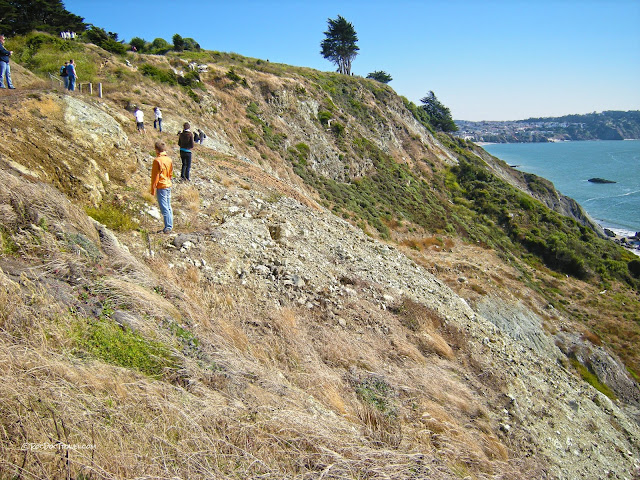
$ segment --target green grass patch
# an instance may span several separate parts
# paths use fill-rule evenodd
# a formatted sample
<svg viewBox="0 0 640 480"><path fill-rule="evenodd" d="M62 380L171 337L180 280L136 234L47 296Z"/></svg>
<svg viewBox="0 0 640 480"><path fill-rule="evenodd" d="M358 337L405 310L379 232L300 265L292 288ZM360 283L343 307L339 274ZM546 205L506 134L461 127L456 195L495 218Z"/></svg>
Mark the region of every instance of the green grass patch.
<svg viewBox="0 0 640 480"><path fill-rule="evenodd" d="M582 378L584 380L606 396L613 400L617 398L614 392L605 384L600 381L597 376L575 358L571 358L571 362L572 366L576 369Z"/></svg>
<svg viewBox="0 0 640 480"><path fill-rule="evenodd" d="M97 207L87 207L85 210L88 215L97 221L105 225L112 230L124 232L134 230L138 228L138 226L129 213L114 205L109 203L104 203Z"/></svg>
<svg viewBox="0 0 640 480"><path fill-rule="evenodd" d="M18 245L14 241L10 233L6 230L4 226L0 226L0 252L4 255L15 255L18 253L19 249Z"/></svg>
<svg viewBox="0 0 640 480"><path fill-rule="evenodd" d="M396 416L396 410L392 403L393 390L390 385L381 379L371 377L364 380L357 385L355 389L358 398L364 403L368 404L385 415L392 416Z"/></svg>
<svg viewBox="0 0 640 480"><path fill-rule="evenodd" d="M158 379L166 369L174 369L178 367L177 361L172 355L168 347L160 342L149 340L139 334L121 326L107 318L102 318L98 320L78 320L72 324L71 336L74 342L74 351L78 356L87 355L102 360L108 363L135 370Z"/></svg>

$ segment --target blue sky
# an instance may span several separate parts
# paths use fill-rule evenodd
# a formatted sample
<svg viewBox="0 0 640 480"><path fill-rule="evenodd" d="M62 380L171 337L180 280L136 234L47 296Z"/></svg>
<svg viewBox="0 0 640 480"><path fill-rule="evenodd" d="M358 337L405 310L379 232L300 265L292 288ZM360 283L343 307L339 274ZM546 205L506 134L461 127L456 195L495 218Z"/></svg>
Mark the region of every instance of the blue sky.
<svg viewBox="0 0 640 480"><path fill-rule="evenodd" d="M352 67L353 74L365 76L376 70L384 70L393 77L390 87L416 104L431 90L451 111L454 118L464 120L509 120L608 110L640 110L640 0L458 0L410 1L348 0L336 1L284 0L262 1L252 0L183 2L175 0L62 0L68 10L83 17L87 22L116 33L126 41L138 35L148 41L161 37L170 42L174 33L193 38L205 49L237 53L251 57L327 71L335 71L335 66L320 55L320 45L327 27L327 19L341 15L353 24L359 39L360 52Z"/></svg>

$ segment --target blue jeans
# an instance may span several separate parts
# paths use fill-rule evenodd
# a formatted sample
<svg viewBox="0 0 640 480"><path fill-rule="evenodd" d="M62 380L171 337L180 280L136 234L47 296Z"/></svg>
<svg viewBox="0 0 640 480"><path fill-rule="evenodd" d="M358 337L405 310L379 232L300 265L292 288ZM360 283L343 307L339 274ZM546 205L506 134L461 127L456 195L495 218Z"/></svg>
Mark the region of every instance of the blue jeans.
<svg viewBox="0 0 640 480"><path fill-rule="evenodd" d="M65 77L62 77L64 84L64 88L67 89L68 89L69 81L69 77L67 76L63 76Z"/></svg>
<svg viewBox="0 0 640 480"><path fill-rule="evenodd" d="M76 77L74 76L68 76L68 90L73 91L75 90L76 81Z"/></svg>
<svg viewBox="0 0 640 480"><path fill-rule="evenodd" d="M10 66L9 62L0 61L0 88L5 88L4 80L6 76L7 87L14 88L13 84L11 79Z"/></svg>
<svg viewBox="0 0 640 480"><path fill-rule="evenodd" d="M181 172L181 179L185 180L190 180L190 172L192 156L192 152L180 150L180 155L182 163Z"/></svg>
<svg viewBox="0 0 640 480"><path fill-rule="evenodd" d="M154 129L158 128L161 133L162 131L162 118L160 118L154 120Z"/></svg>
<svg viewBox="0 0 640 480"><path fill-rule="evenodd" d="M171 188L167 188L165 189L157 189L156 194L157 199L160 210L163 216L165 229L173 229L173 214L171 204Z"/></svg>

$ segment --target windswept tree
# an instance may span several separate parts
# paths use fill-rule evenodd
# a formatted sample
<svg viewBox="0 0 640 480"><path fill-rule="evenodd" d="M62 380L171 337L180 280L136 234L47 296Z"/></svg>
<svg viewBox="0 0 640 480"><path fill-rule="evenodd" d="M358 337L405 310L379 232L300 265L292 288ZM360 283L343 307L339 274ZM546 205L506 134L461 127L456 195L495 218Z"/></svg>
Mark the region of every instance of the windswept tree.
<svg viewBox="0 0 640 480"><path fill-rule="evenodd" d="M340 15L337 19L328 19L328 30L324 32L326 37L321 43L321 54L327 59L337 65L339 73L350 75L352 61L358 55L359 48L356 44L358 39L353 25Z"/></svg>
<svg viewBox="0 0 640 480"><path fill-rule="evenodd" d="M175 34L174 34L172 38L173 44L173 48L174 50L179 52L183 51L185 46L185 42L182 36L177 33Z"/></svg>
<svg viewBox="0 0 640 480"><path fill-rule="evenodd" d="M369 73L366 78L372 79L382 83L386 84L393 80L391 76L391 75L384 71L376 71Z"/></svg>
<svg viewBox="0 0 640 480"><path fill-rule="evenodd" d="M445 132L453 132L459 130L452 118L449 108L445 106L438 100L433 91L430 91L428 95L420 100L424 104L420 107L426 112L429 117L429 123L437 130Z"/></svg>

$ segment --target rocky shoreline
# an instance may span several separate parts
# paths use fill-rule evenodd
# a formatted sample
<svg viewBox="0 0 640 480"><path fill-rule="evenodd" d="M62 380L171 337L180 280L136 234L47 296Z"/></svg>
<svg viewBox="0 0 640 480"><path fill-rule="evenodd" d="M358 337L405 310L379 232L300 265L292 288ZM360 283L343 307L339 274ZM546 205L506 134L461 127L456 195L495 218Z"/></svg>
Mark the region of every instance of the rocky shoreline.
<svg viewBox="0 0 640 480"><path fill-rule="evenodd" d="M615 232L610 229L605 228L604 231L606 235L616 243L626 249L630 251L636 255L640 256L640 232L637 232L633 235L629 235L619 234Z"/></svg>

